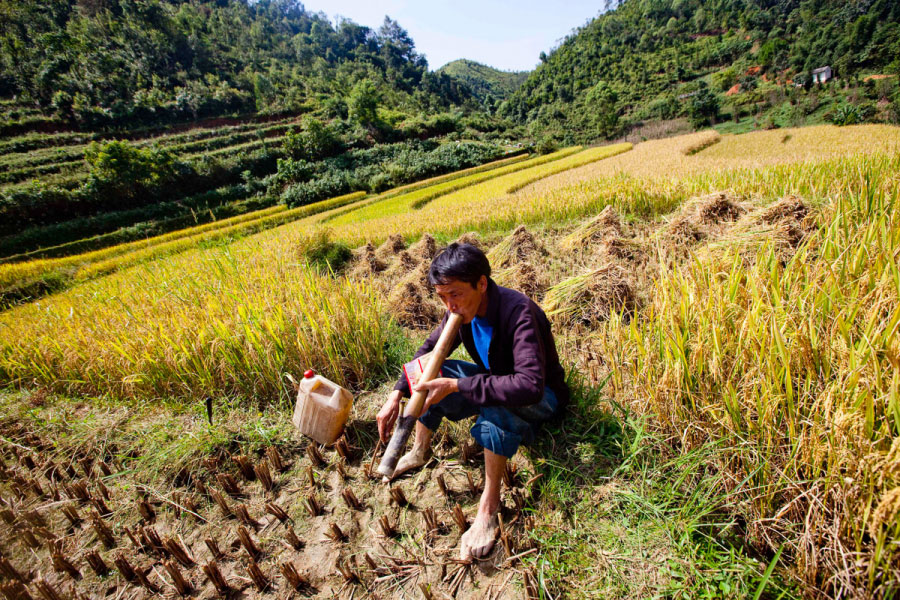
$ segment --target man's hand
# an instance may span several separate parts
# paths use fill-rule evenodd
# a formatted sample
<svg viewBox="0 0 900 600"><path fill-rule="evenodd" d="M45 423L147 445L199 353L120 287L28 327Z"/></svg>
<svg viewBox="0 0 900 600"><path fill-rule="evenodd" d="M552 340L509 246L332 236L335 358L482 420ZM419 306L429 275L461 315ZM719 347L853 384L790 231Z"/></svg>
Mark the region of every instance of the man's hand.
<svg viewBox="0 0 900 600"><path fill-rule="evenodd" d="M413 388L416 391L427 391L427 395L422 412L427 411L429 407L440 402L449 394L459 391L458 386L458 380L454 378L437 378L428 382L420 383L416 383Z"/></svg>
<svg viewBox="0 0 900 600"><path fill-rule="evenodd" d="M387 400L376 416L377 425L380 438L383 442L387 442L391 435L395 423L399 415L400 409L400 400L402 396L400 391L394 390L389 395Z"/></svg>

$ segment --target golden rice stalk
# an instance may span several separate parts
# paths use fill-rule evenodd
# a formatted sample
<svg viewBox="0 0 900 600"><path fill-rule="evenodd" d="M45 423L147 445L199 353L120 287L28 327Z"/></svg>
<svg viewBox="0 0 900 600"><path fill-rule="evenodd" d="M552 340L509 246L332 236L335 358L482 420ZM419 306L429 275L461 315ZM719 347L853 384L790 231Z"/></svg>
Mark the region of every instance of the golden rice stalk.
<svg viewBox="0 0 900 600"><path fill-rule="evenodd" d="M709 130L703 132L687 143L681 148L681 153L687 156L691 156L698 153L707 148L721 141L721 136L716 130Z"/></svg>

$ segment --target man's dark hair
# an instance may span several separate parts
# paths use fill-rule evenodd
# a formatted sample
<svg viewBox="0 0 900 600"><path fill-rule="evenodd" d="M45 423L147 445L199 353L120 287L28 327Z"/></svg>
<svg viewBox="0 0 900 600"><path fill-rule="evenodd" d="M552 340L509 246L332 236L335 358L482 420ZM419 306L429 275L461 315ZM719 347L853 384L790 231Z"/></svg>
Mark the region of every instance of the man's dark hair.
<svg viewBox="0 0 900 600"><path fill-rule="evenodd" d="M491 273L491 268L488 260L484 253L474 245L463 243L452 243L443 250L433 259L428 274L428 280L431 285L443 285L455 280L467 282L475 288L482 275L489 277Z"/></svg>

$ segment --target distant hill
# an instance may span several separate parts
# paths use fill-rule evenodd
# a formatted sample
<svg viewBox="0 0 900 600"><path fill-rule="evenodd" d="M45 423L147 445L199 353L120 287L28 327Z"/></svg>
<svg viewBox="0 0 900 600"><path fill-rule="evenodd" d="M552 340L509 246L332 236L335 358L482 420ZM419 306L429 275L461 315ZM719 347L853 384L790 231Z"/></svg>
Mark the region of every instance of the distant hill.
<svg viewBox="0 0 900 600"><path fill-rule="evenodd" d="M438 108L459 108L471 97L465 88L448 77L430 72L425 58L416 51L412 38L397 22L387 19L376 31L345 19L333 25L323 14L311 12L294 0L129 0L20 2L16 0L0 0L0 98L33 108L46 117L84 127L132 127L141 123L162 123L235 114L321 112L331 117L346 118L352 89L363 80L371 85L384 104L407 114L429 114Z"/></svg>
<svg viewBox="0 0 900 600"><path fill-rule="evenodd" d="M473 61L465 59L459 59L446 64L438 69L436 73L446 75L467 85L474 95L483 102L488 100L499 101L506 99L528 78L529 71L504 71Z"/></svg>
<svg viewBox="0 0 900 600"><path fill-rule="evenodd" d="M645 121L689 117L698 124L729 114L737 121L766 112L776 126L781 120L800 125L808 118L822 118L822 97L808 98L794 84L810 86L813 69L829 65L842 88L871 73L900 73L900 4L894 0L768 0L627 0L573 32L557 49L541 57L542 63L500 109L501 114L553 136L581 141L617 136L631 125ZM860 88L864 104L856 102L852 119L875 119L884 104L896 96L896 77L890 83ZM859 95L845 94L851 104ZM835 105L845 102L835 97Z"/></svg>

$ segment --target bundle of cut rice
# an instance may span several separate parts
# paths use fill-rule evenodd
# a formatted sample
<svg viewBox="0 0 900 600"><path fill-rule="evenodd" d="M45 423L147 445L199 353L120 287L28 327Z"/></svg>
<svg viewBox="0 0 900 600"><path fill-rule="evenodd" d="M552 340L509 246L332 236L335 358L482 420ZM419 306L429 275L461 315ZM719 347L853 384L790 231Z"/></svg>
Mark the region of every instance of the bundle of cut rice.
<svg viewBox="0 0 900 600"><path fill-rule="evenodd" d="M606 263L588 272L565 280L549 289L544 299L543 306L549 317L560 324L567 325L581 324L590 325L607 319L614 313L622 313L626 316L632 316L637 307L637 301L627 271L622 267L613 263Z"/></svg>
<svg viewBox="0 0 900 600"><path fill-rule="evenodd" d="M622 233L622 225L618 214L614 207L607 206L593 218L582 224L560 241L560 247L565 250L572 251L577 251L589 248L593 245L606 239L620 237Z"/></svg>
<svg viewBox="0 0 900 600"><path fill-rule="evenodd" d="M436 256L438 249L435 239L429 234L425 233L418 241L409 247L409 254L418 261L430 261Z"/></svg>
<svg viewBox="0 0 900 600"><path fill-rule="evenodd" d="M375 247L370 243L353 251L352 265L349 273L351 277L359 279L370 277L385 270L387 265L377 257Z"/></svg>
<svg viewBox="0 0 900 600"><path fill-rule="evenodd" d="M416 329L431 329L439 323L445 311L443 305L435 298L430 285L427 281L428 264L419 264L416 268L409 272L394 288L388 297L388 310L401 325Z"/></svg>
<svg viewBox="0 0 900 600"><path fill-rule="evenodd" d="M402 235L398 234L394 234L389 236L375 251L377 257L385 262L389 262L402 251L406 249L406 244Z"/></svg>
<svg viewBox="0 0 900 600"><path fill-rule="evenodd" d="M493 269L507 268L522 262L532 262L548 254L546 250L525 227L520 225L508 236L495 246L487 253L487 257Z"/></svg>

